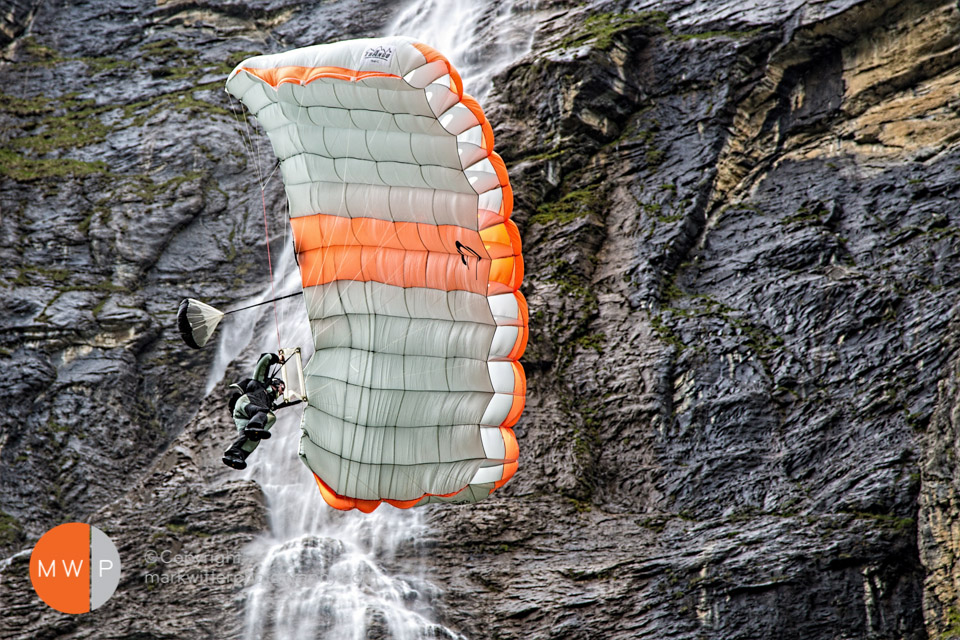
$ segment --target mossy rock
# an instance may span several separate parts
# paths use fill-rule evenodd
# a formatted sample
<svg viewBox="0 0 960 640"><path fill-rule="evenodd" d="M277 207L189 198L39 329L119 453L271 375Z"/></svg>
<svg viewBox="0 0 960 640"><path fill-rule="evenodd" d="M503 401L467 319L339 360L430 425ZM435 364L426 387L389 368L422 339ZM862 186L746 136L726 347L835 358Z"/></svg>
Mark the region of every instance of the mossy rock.
<svg viewBox="0 0 960 640"><path fill-rule="evenodd" d="M0 510L0 548L5 548L12 547L21 543L24 539L22 527L18 519Z"/></svg>
<svg viewBox="0 0 960 640"><path fill-rule="evenodd" d="M637 13L602 13L589 16L584 22L581 30L566 37L560 44L560 48L570 48L583 45L593 40L593 47L605 52L612 48L616 36L628 30L641 28L653 33L665 33L668 14L662 11L646 11Z"/></svg>

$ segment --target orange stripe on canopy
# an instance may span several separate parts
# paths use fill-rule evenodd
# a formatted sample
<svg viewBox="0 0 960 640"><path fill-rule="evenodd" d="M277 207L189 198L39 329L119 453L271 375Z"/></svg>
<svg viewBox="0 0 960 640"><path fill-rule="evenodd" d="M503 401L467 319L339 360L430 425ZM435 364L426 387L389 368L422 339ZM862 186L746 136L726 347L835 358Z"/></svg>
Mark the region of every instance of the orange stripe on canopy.
<svg viewBox="0 0 960 640"><path fill-rule="evenodd" d="M462 80L459 74L446 57L434 48L422 43L413 43L413 45L425 58L427 64L436 61L442 61L446 66L452 82L454 90L458 97L463 97L463 87Z"/></svg>
<svg viewBox="0 0 960 640"><path fill-rule="evenodd" d="M357 81L372 77L401 79L398 75L389 73L369 71L361 71L339 67L328 66L318 67L285 66L261 69L249 67L241 67L241 70L260 79L274 88L286 83L305 85L321 78L327 78L348 81Z"/></svg>
<svg viewBox="0 0 960 640"><path fill-rule="evenodd" d="M519 234L511 222L480 232L460 226L388 221L370 218L349 218L325 214L315 214L291 219L303 287L317 286L338 280L372 281L402 287L427 287L446 291L461 290L487 295L518 291L523 273ZM485 244L485 235L494 242ZM492 251L488 251L485 245L490 244Z"/></svg>
<svg viewBox="0 0 960 640"><path fill-rule="evenodd" d="M479 103L471 96L467 95L463 95L460 102L471 112L480 124L483 138L481 147L489 152L493 152L494 142L494 136L492 128L485 116Z"/></svg>
<svg viewBox="0 0 960 640"><path fill-rule="evenodd" d="M463 489L447 494L436 494L426 493L418 498L407 500L386 499L382 500L366 500L342 496L330 488L315 472L313 475L322 496L327 504L336 509L347 511L353 509L357 509L365 513L372 513L381 503L385 502L397 508L404 509L412 508L425 497L432 496L448 498L459 494ZM513 442L515 447L516 442L514 438Z"/></svg>
<svg viewBox="0 0 960 640"><path fill-rule="evenodd" d="M502 478L493 485L495 489L499 488L508 482L514 475L518 468L518 462L513 462L504 464L504 470Z"/></svg>

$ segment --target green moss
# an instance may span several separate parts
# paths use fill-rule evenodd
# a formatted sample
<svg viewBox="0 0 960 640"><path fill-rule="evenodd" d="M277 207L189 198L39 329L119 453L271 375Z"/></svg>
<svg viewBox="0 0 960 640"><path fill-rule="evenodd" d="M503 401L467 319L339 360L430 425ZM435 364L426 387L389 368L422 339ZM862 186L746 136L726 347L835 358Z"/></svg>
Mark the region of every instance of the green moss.
<svg viewBox="0 0 960 640"><path fill-rule="evenodd" d="M141 126L153 117L165 110L174 109L202 115L213 115L233 118L233 114L228 110L206 101L200 100L194 97L195 92L210 91L222 91L222 85L219 81L196 86L182 90L160 95L153 98L132 103L123 107L124 117L132 120L133 126Z"/></svg>
<svg viewBox="0 0 960 640"><path fill-rule="evenodd" d="M763 515L770 515L765 513L753 506L746 506L731 514L725 519L728 524L747 522L751 521Z"/></svg>
<svg viewBox="0 0 960 640"><path fill-rule="evenodd" d="M858 519L872 521L885 528L891 529L898 532L907 533L914 530L916 526L915 519L907 517L901 517L885 514L880 514L871 512L855 511L845 511Z"/></svg>
<svg viewBox="0 0 960 640"><path fill-rule="evenodd" d="M939 640L950 640L960 638L960 609L952 605L945 611L943 621L944 627L938 637Z"/></svg>
<svg viewBox="0 0 960 640"><path fill-rule="evenodd" d="M663 340L679 347L683 346L670 327L665 322L671 316L682 318L712 318L730 325L737 330L745 337L744 345L755 352L763 360L784 346L783 338L775 334L767 328L753 323L746 319L732 307L719 302L707 295L690 293L682 289L677 282L680 271L687 265L681 265L677 272L671 277L663 282L661 289L661 299L664 304L661 317L656 317L650 321L654 329Z"/></svg>
<svg viewBox="0 0 960 640"><path fill-rule="evenodd" d="M60 284L66 282L70 276L70 271L63 269L53 269L31 264L18 266L18 275L13 279L13 284L20 286L27 286L37 284L42 281L48 283Z"/></svg>
<svg viewBox="0 0 960 640"><path fill-rule="evenodd" d="M80 177L103 174L107 174L107 165L101 161L89 162L66 158L43 158L39 159L29 158L8 149L0 149L0 175L6 176L18 182L31 182L53 178L72 177Z"/></svg>
<svg viewBox="0 0 960 640"><path fill-rule="evenodd" d="M41 426L40 431L49 436L62 433L66 433L70 431L70 426L60 424L52 414L47 419L46 423Z"/></svg>
<svg viewBox="0 0 960 640"><path fill-rule="evenodd" d="M51 47L40 45L32 35L22 39L22 43L18 53L18 60L15 64L28 66L51 67L70 61L79 61L86 65L90 74L94 75L119 68L133 69L136 65L132 60L117 58L109 56L83 57L71 57L63 55Z"/></svg>
<svg viewBox="0 0 960 640"><path fill-rule="evenodd" d="M669 215L657 215L656 219L660 222L668 224L672 223L677 222L684 219L685 215L682 213L677 213Z"/></svg>
<svg viewBox="0 0 960 640"><path fill-rule="evenodd" d="M204 100L197 99L193 94L197 91L205 91L211 88L208 84L206 87L202 86L176 94L176 97L168 100L167 105L174 109L196 113L233 117L233 114L228 110L211 103ZM218 90L222 89L219 82L213 85Z"/></svg>
<svg viewBox="0 0 960 640"><path fill-rule="evenodd" d="M663 517L648 517L637 523L641 527L649 530L655 533L660 533L664 531L667 523L667 519Z"/></svg>
<svg viewBox="0 0 960 640"><path fill-rule="evenodd" d="M802 208L795 214L787 217L781 220L781 224L787 225L789 224L820 223L820 216L816 213L810 213Z"/></svg>
<svg viewBox="0 0 960 640"><path fill-rule="evenodd" d="M111 106L97 106L93 100L82 101L66 100L57 104L56 113L47 116L29 128L37 133L17 137L9 144L16 148L30 150L33 154L42 155L57 151L88 146L104 141L112 129L101 121L100 115L115 108Z"/></svg>
<svg viewBox="0 0 960 640"><path fill-rule="evenodd" d="M567 497L567 501L571 504L578 513L586 513L592 511L592 504L588 501L579 500L571 497Z"/></svg>
<svg viewBox="0 0 960 640"><path fill-rule="evenodd" d="M560 48L569 48L583 45L592 40L596 49L603 51L607 51L612 48L616 36L629 29L646 28L656 32L666 32L666 23L669 17L666 12L658 11L647 11L638 13L604 13L591 15L584 21L581 29L575 33L569 35L561 41Z"/></svg>
<svg viewBox="0 0 960 640"><path fill-rule="evenodd" d="M823 219L823 215L827 213L827 207L821 202L815 202L811 203L807 203L802 206L793 214L782 219L780 223L784 225L795 224L820 224Z"/></svg>
<svg viewBox="0 0 960 640"><path fill-rule="evenodd" d="M598 354L602 354L606 339L605 334L599 332L582 335L577 337L572 342L583 349L594 349Z"/></svg>
<svg viewBox="0 0 960 640"><path fill-rule="evenodd" d="M718 302L707 295L690 293L683 290L677 283L676 274L661 285L661 300L664 304L660 315L651 317L651 325L655 333L661 340L682 350L689 348L679 337L670 323L673 318L713 318L731 326L743 336L743 345L756 353L760 360L764 361L784 346L784 340L767 328L756 324L746 319L732 307Z"/></svg>
<svg viewBox="0 0 960 640"><path fill-rule="evenodd" d="M585 309L588 305L593 308L585 310L590 311L595 310L597 299L596 295L583 276L578 272L573 264L561 259L556 259L547 264L549 270L545 280L558 284L561 295L578 298L585 304L581 304L581 308Z"/></svg>
<svg viewBox="0 0 960 640"><path fill-rule="evenodd" d="M675 273L671 278L664 283L661 292L661 299L665 302L674 301L684 297L685 293L676 282L676 278L677 274ZM676 311L680 316L689 317L685 309L677 309L675 310L671 308L672 311Z"/></svg>
<svg viewBox="0 0 960 640"><path fill-rule="evenodd" d="M784 341L781 337L774 334L767 329L760 327L740 318L732 317L727 319L747 337L746 346L754 351L762 358L772 354L775 351L783 347Z"/></svg>
<svg viewBox="0 0 960 640"><path fill-rule="evenodd" d="M168 38L152 42L139 47L144 58L163 61L169 61L187 58L192 58L198 56L198 51L184 49L178 45L176 40L172 38Z"/></svg>
<svg viewBox="0 0 960 640"><path fill-rule="evenodd" d="M568 386L566 372L582 349L602 350L606 339L602 333L591 331L590 325L600 306L595 288L583 269L590 269L589 261L571 262L561 259L555 259L545 264L540 278L556 287L557 295L563 302L563 310L556 314L535 313L531 326L543 335L543 340L552 340L556 349L555 369L557 380L561 381L557 394L566 427L564 440L577 472L577 480L574 486L564 490L564 496L578 506L578 512L592 508L590 500L596 487L596 457L599 450L599 434L603 418L596 401L592 401L577 390Z"/></svg>
<svg viewBox="0 0 960 640"><path fill-rule="evenodd" d="M766 215L766 212L758 205L754 203L748 202L741 202L732 207L731 206L731 210L738 210L749 211L755 213L759 215Z"/></svg>
<svg viewBox="0 0 960 640"><path fill-rule="evenodd" d="M98 105L94 100L79 100L69 95L53 98L41 97L21 98L0 94L0 112L19 118L29 119L22 127L23 133L12 138L0 152L0 173L22 183L55 178L83 176L108 173L106 164L100 161L88 162L66 158L50 158L44 156L102 143L115 129L141 125L164 109L174 109L191 113L230 117L228 110L195 97L197 91L220 90L220 83L210 83L121 106L112 104ZM103 118L112 112L122 117L107 125ZM91 223L87 221L82 231L86 231Z"/></svg>
<svg viewBox="0 0 960 640"><path fill-rule="evenodd" d="M656 168L661 164L665 156L665 152L659 149L648 149L645 154L645 160L649 168Z"/></svg>
<svg viewBox="0 0 960 640"><path fill-rule="evenodd" d="M103 298L93 307L91 311L94 318L97 318L99 314L102 310L106 303L109 299L109 295Z"/></svg>
<svg viewBox="0 0 960 640"><path fill-rule="evenodd" d="M89 73L94 75L119 69L134 69L136 65L133 61L129 60L104 56L102 57L84 57L79 59L87 65Z"/></svg>
<svg viewBox="0 0 960 640"><path fill-rule="evenodd" d="M564 150L558 146L556 146L549 151L531 155L520 157L516 162L540 162L557 158L564 154Z"/></svg>
<svg viewBox="0 0 960 640"><path fill-rule="evenodd" d="M154 182L146 176L142 176L135 192L141 199L145 203L152 203L156 201L158 195L163 194L172 193L181 185L187 182L203 179L204 173L196 171L192 171L160 183Z"/></svg>
<svg viewBox="0 0 960 640"><path fill-rule="evenodd" d="M117 285L109 281L103 280L91 285L77 287L77 290L94 291L117 293L130 293L130 288L121 285Z"/></svg>
<svg viewBox="0 0 960 640"><path fill-rule="evenodd" d="M244 51L240 51L230 54L220 65L217 70L221 74L226 75L233 71L235 67L248 58L260 55L263 52L250 50L246 50Z"/></svg>
<svg viewBox="0 0 960 640"><path fill-rule="evenodd" d="M205 74L227 75L241 62L245 59L260 54L256 51L241 51L233 53L224 60L213 62L204 61L199 51L182 48L177 41L171 38L167 38L140 46L141 55L144 61L153 65L149 72L154 77L160 77L175 80L198 77Z"/></svg>
<svg viewBox="0 0 960 640"><path fill-rule="evenodd" d="M20 182L30 182L44 179L107 173L106 164L100 161L88 162L67 158L55 158L43 157L53 153L83 147L102 142L113 129L102 122L101 115L116 108L112 106L99 106L92 100L78 100L68 95L55 99L40 97L25 99L3 96L0 100L0 111L19 118L31 118L24 127L25 133L14 136L0 152L0 173Z"/></svg>
<svg viewBox="0 0 960 640"><path fill-rule="evenodd" d="M8 547L17 543L22 537L22 528L20 522L14 517L0 510L0 547Z"/></svg>
<svg viewBox="0 0 960 640"><path fill-rule="evenodd" d="M641 122L639 118L634 118L627 125L619 137L607 146L612 147L627 143L636 143L648 145L653 143L659 127L646 128L640 129L641 126L651 127L650 123L647 119ZM644 108L641 113L647 112L649 108Z"/></svg>
<svg viewBox="0 0 960 640"><path fill-rule="evenodd" d="M530 224L546 224L557 223L561 225L565 225L579 218L584 217L592 213L600 214L600 210L603 205L603 200L596 185L568 192L557 201L541 203L536 212L530 219Z"/></svg>
<svg viewBox="0 0 960 640"><path fill-rule="evenodd" d="M162 40L149 43L140 47L143 60L161 65L148 69L152 77L176 80L198 76L204 73L205 65L195 63L200 57L199 52L185 49L179 46L176 40L168 38Z"/></svg>
<svg viewBox="0 0 960 640"><path fill-rule="evenodd" d="M904 415L906 423L910 428L917 432L924 432L929 421L929 415L912 412L908 409L904 407Z"/></svg>
<svg viewBox="0 0 960 640"><path fill-rule="evenodd" d="M650 321L651 326L658 338L662 341L677 348L681 352L687 348L687 347L679 337L659 316L651 316Z"/></svg>
<svg viewBox="0 0 960 640"><path fill-rule="evenodd" d="M92 211L78 224L77 228L82 234L87 234L90 226L97 212L96 211Z"/></svg>
<svg viewBox="0 0 960 640"><path fill-rule="evenodd" d="M35 117L43 114L52 112L53 110L50 100L43 96L39 96L31 98L22 98L0 93L0 113L7 114L18 117Z"/></svg>
<svg viewBox="0 0 960 640"><path fill-rule="evenodd" d="M18 54L26 58L29 64L45 67L51 67L64 61L67 60L52 48L39 44L34 36L26 36L20 40Z"/></svg>

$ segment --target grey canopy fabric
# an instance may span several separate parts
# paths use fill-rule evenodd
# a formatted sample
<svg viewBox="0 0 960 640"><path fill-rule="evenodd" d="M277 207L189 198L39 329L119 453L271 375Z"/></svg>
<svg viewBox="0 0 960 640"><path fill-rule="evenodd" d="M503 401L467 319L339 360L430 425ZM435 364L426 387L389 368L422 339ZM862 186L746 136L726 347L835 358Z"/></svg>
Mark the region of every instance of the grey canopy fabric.
<svg viewBox="0 0 960 640"><path fill-rule="evenodd" d="M526 381L519 361L527 340L527 308L519 289L523 274L519 232L509 217L513 198L504 164L493 150L493 132L477 102L463 94L460 78L444 56L409 38L393 37L326 44L244 60L229 77L226 89L246 106L266 131L280 161L316 353L304 369L308 404L303 414L300 456L314 473L324 499L335 508L370 511L384 501L403 508L438 500L477 501L508 480L517 469L518 449L512 429L523 408Z"/></svg>

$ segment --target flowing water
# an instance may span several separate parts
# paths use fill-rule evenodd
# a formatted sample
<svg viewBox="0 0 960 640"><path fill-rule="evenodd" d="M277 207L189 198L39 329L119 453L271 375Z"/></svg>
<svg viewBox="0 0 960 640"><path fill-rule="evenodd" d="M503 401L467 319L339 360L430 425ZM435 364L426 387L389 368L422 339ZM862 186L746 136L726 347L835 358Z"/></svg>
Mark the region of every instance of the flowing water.
<svg viewBox="0 0 960 640"><path fill-rule="evenodd" d="M534 1L488 0L421 0L405 5L389 28L387 33L414 37L442 52L453 64L463 78L465 92L482 101L491 92L491 78L512 62L530 52L536 28L538 2Z"/></svg>
<svg viewBox="0 0 960 640"><path fill-rule="evenodd" d="M394 575L385 569L398 554L416 554L426 531L421 510L398 510L384 504L372 514L334 511L323 502L310 472L298 459L300 407L279 410L272 438L262 443L249 459L250 465L243 475L261 485L268 504L269 531L257 539L248 551L259 561L245 596L245 638L286 640L309 638L340 640L383 637L410 640L425 638L459 638L463 636L432 622L432 603L441 593L421 575ZM535 4L498 0L418 0L402 7L386 33L413 36L443 52L460 71L467 92L481 99L490 91L490 77L530 50L536 17ZM250 370L259 353L278 350L271 306L230 316L221 327L220 347L208 381L209 390L221 380L229 363L243 355ZM284 347L301 346L304 363L312 356L312 341L301 301L297 298L278 303L279 327ZM275 260L275 289L278 296L296 289L299 280L288 234L279 245L285 249ZM273 296L269 287L260 295L263 301ZM262 132L247 131L250 136L262 136ZM241 338L255 334L253 343ZM263 166L271 162L256 158ZM270 149L264 141L259 148Z"/></svg>

